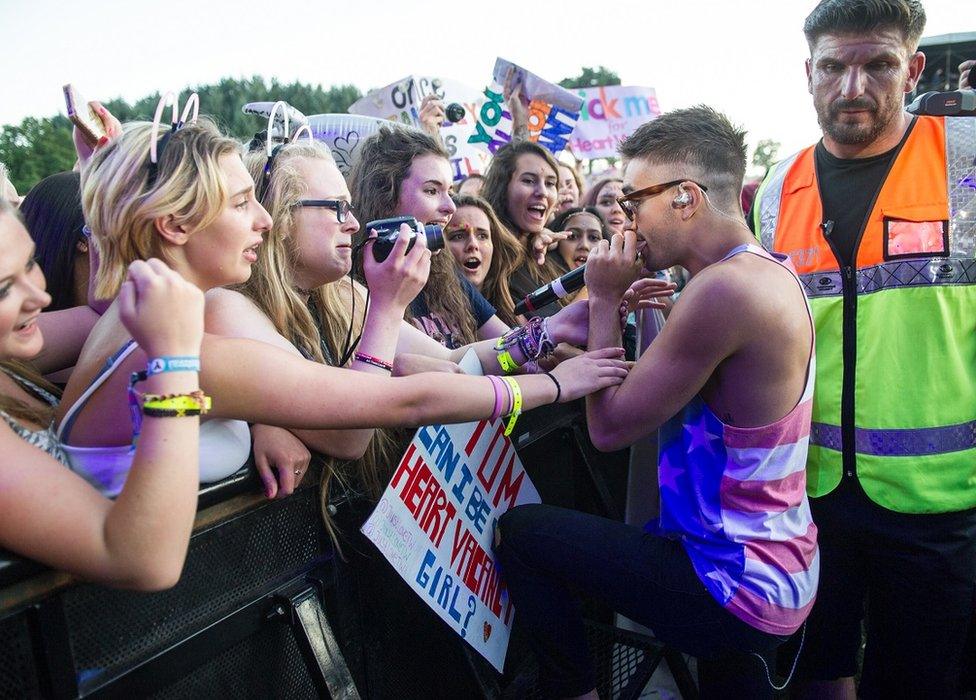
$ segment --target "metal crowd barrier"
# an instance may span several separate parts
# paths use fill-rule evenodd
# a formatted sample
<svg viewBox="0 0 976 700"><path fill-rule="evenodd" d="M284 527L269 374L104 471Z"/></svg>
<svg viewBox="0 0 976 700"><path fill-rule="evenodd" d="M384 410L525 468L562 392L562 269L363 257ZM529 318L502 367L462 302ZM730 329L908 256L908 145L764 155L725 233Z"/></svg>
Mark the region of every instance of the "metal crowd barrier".
<svg viewBox="0 0 976 700"><path fill-rule="evenodd" d="M253 469L244 469L223 482L203 488L184 572L174 589L157 593L120 591L85 582L0 552L0 698L55 698L120 697L189 698L258 697L263 698L512 697L531 672L530 658L516 634L501 678L412 594L378 553L358 533L358 525L371 509L367 500L352 498L340 505L336 517L345 532L341 557L333 549L320 520L317 474L309 474L302 488L288 499L265 500ZM515 437L516 446L544 501L619 519L625 511L627 452L601 455L589 445L579 406L557 406L526 413ZM614 620L608 611L591 608L587 612L610 652L600 664L613 697L631 697L640 677L651 672L666 652L650 639L606 626Z"/></svg>

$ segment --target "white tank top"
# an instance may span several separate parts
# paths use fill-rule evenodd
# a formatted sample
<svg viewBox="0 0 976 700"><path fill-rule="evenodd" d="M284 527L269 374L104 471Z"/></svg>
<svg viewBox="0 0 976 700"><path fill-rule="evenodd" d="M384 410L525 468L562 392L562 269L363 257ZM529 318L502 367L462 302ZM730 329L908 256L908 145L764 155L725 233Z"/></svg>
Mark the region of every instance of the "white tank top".
<svg viewBox="0 0 976 700"><path fill-rule="evenodd" d="M68 458L70 468L77 473L107 497L115 497L120 493L130 470L134 453L133 445L84 447L68 444L70 430L78 414L91 396L137 346L134 341L130 341L113 355L85 391L65 414L58 428L57 435ZM240 469L246 462L250 453L250 431L245 421L226 419L202 419L200 425L199 453L200 483L210 483L224 479Z"/></svg>

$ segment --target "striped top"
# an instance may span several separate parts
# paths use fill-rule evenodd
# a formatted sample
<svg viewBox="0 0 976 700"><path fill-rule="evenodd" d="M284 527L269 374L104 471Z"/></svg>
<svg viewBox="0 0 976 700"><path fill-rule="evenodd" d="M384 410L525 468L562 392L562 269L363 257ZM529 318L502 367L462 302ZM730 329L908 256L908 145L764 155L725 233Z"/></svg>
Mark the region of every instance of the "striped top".
<svg viewBox="0 0 976 700"><path fill-rule="evenodd" d="M805 468L810 430L816 356L811 346L805 387L799 403L784 418L763 427L743 428L723 424L698 395L661 429L659 460L661 506L660 533L680 537L696 572L706 588L730 613L759 630L776 635L790 635L800 627L814 603L819 574L819 550L805 489ZM756 245L736 247L725 259L747 251L773 261L772 257ZM794 272L788 260L775 260Z"/></svg>

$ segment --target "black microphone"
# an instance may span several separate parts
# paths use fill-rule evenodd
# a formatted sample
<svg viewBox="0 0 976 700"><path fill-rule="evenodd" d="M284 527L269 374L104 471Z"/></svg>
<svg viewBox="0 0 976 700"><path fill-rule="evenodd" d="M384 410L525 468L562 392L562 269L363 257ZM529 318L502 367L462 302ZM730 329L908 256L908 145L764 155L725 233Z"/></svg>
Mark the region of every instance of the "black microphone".
<svg viewBox="0 0 976 700"><path fill-rule="evenodd" d="M540 308L567 296L582 288L584 284L585 264L584 264L532 292L515 305L515 314L523 315L527 312L536 312Z"/></svg>

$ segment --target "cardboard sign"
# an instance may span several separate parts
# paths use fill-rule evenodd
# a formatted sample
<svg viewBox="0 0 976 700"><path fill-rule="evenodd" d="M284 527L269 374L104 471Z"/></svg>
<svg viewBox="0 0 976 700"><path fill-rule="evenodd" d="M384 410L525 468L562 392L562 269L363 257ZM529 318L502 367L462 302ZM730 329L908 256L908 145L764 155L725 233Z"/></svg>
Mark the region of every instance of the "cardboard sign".
<svg viewBox="0 0 976 700"><path fill-rule="evenodd" d="M643 124L659 116L661 112L653 88L620 86L580 88L575 92L583 100L583 106L571 140L572 149L577 158L588 159L619 157L617 149L621 142Z"/></svg>
<svg viewBox="0 0 976 700"><path fill-rule="evenodd" d="M556 155L565 148L580 116L582 100L571 92L557 85L548 82L527 70L498 57L493 72L493 84L483 91L485 101L477 115L474 133L468 138L468 142L487 150L492 154L511 140L512 118L505 105L503 85L510 69L515 71L515 80L521 83L522 93L529 101L528 130L530 139Z"/></svg>
<svg viewBox="0 0 976 700"><path fill-rule="evenodd" d="M499 420L455 425L435 425L419 428L373 513L361 529L376 546L413 590L456 632L502 672L513 620L513 608L504 582L499 576L492 551L495 521L511 507L540 500ZM482 374L475 353L470 350L460 364L468 374Z"/></svg>
<svg viewBox="0 0 976 700"><path fill-rule="evenodd" d="M457 81L435 77L411 75L387 86L372 91L349 107L349 113L372 116L399 122L420 128L419 113L421 102L429 94L435 94L447 105L453 103L461 104L465 110L465 117L456 123L445 122L440 129L442 139L448 151L455 181L472 174L484 174L489 158L488 152L468 143L468 138L474 132L476 117L484 100L478 91Z"/></svg>

